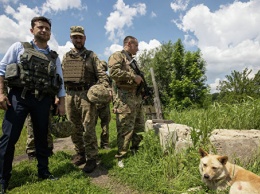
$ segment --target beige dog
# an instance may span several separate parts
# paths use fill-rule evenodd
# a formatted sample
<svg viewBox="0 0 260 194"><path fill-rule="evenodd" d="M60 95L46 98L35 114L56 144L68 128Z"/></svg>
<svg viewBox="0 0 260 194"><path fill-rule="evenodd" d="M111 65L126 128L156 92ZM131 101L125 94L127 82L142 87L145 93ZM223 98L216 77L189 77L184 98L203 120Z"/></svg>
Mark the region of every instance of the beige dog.
<svg viewBox="0 0 260 194"><path fill-rule="evenodd" d="M216 190L224 190L230 187L229 194L260 194L260 176L257 175L237 165L229 163L227 156L213 155L209 154L205 151L203 149L199 149L200 156L201 156L199 168L202 179L205 182L209 189Z"/></svg>

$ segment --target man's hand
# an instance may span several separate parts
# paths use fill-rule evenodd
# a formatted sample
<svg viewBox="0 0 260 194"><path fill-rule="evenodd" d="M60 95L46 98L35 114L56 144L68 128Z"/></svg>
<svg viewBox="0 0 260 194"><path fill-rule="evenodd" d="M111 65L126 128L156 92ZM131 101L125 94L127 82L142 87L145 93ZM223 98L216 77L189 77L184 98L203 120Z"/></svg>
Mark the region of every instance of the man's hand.
<svg viewBox="0 0 260 194"><path fill-rule="evenodd" d="M0 109L7 110L9 105L10 107L11 105L11 104L8 99L4 94L0 94Z"/></svg>
<svg viewBox="0 0 260 194"><path fill-rule="evenodd" d="M137 75L136 75L134 81L139 85L142 81L143 83L143 80L141 76Z"/></svg>
<svg viewBox="0 0 260 194"><path fill-rule="evenodd" d="M65 97L61 97L57 100L56 98L55 101L55 105L57 102L57 112L58 110L57 114L59 114L61 116L65 115Z"/></svg>
<svg viewBox="0 0 260 194"><path fill-rule="evenodd" d="M7 110L9 105L10 107L11 105L11 104L8 99L6 95L5 97L4 91L4 87L5 89L4 84L4 76L0 76L0 109Z"/></svg>

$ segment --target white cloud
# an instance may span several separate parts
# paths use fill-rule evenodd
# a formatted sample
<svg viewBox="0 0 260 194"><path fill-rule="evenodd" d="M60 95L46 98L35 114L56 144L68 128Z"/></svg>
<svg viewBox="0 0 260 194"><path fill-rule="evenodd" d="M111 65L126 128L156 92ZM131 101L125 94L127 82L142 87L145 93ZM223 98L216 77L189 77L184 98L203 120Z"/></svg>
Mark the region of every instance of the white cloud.
<svg viewBox="0 0 260 194"><path fill-rule="evenodd" d="M220 80L218 77L217 79L215 79L214 83L209 84L209 85L211 89L211 93L215 93L220 92L216 89L219 84Z"/></svg>
<svg viewBox="0 0 260 194"><path fill-rule="evenodd" d="M175 11L173 12L182 11L186 10L189 3L189 0L176 0L170 4L171 8Z"/></svg>
<svg viewBox="0 0 260 194"><path fill-rule="evenodd" d="M246 67L251 67L254 71L259 70L260 52L260 30L257 26L260 22L260 0L252 0L248 2L233 1L235 3L224 6L220 6L220 9L212 13L209 8L204 5L198 5L192 8L182 17L178 27L187 34L186 39L188 43L196 44L200 48L203 55L202 57L207 61L207 76L209 82L213 82L216 78L222 79L225 75L229 75L234 70L241 71Z"/></svg>
<svg viewBox="0 0 260 194"><path fill-rule="evenodd" d="M157 14L156 13L152 11L150 17L153 18L157 17Z"/></svg>
<svg viewBox="0 0 260 194"><path fill-rule="evenodd" d="M42 14L46 14L44 13L49 12L55 11L54 12L60 11L64 11L69 9L73 9L73 8L81 10L83 9L87 9L87 7L86 7L81 4L81 0L72 0L74 1L68 0L48 0L43 4L42 9Z"/></svg>
<svg viewBox="0 0 260 194"><path fill-rule="evenodd" d="M42 10L37 7L33 8L29 8L27 5L21 4L15 9L9 5L4 5L4 14L0 15L0 24L1 28L0 33L0 52L1 54L5 53L8 48L9 48L11 44L17 41L31 41L33 37L30 31L30 23L31 19L37 15L41 15L41 12L52 11L63 11L67 9L73 8L82 9L81 0L76 0L71 3L71 1L64 0L64 1L53 0L51 1L47 0L43 5ZM57 41L56 40L54 35L52 35L50 40L48 44L49 44L52 49L57 51L60 49ZM10 3L10 1L4 1L0 1ZM14 2L16 1L11 1Z"/></svg>
<svg viewBox="0 0 260 194"><path fill-rule="evenodd" d="M124 28L127 27L131 27L133 24L133 18L139 15L145 15L146 13L146 5L142 3L137 4L133 4L133 6L131 7L123 2L123 0L118 0L116 4L113 7L115 11L111 13L110 14L105 25L106 34L109 34L109 40L118 43L120 39L124 38L125 34L124 33Z"/></svg>
<svg viewBox="0 0 260 194"><path fill-rule="evenodd" d="M109 47L105 48L105 50L104 55L109 57L111 54L117 51L119 51L123 49L123 46L117 44L113 44Z"/></svg>
<svg viewBox="0 0 260 194"><path fill-rule="evenodd" d="M21 4L17 9L17 10L14 9L10 6L6 6L5 10L4 10L6 15L0 15L0 24L1 28L0 33L0 45L1 45L0 49L0 53L5 53L11 44L17 41L29 41L33 38L30 32L31 25L30 27L30 21L35 15L39 15L39 11L37 8L33 9L28 8L26 5Z"/></svg>
<svg viewBox="0 0 260 194"><path fill-rule="evenodd" d="M197 40L196 40L191 36L187 34L185 35L184 36L184 44L187 46L193 47L197 45Z"/></svg>
<svg viewBox="0 0 260 194"><path fill-rule="evenodd" d="M141 54L144 50L148 51L157 47L161 46L161 44L158 40L154 39L152 40L151 40L147 43L143 41L140 41L138 46L139 48L139 52L138 50L137 56ZM121 51L123 48L124 47L118 44L112 44L111 46L106 48L105 51L104 55L109 57L111 54L117 51Z"/></svg>
<svg viewBox="0 0 260 194"><path fill-rule="evenodd" d="M0 0L0 3L6 4L11 3L17 4L16 3L20 0Z"/></svg>
<svg viewBox="0 0 260 194"><path fill-rule="evenodd" d="M68 40L64 46L58 46L56 50L54 47L53 51L54 50L58 51L56 52L59 53L59 57L61 60L62 62L62 59L65 53L67 52L72 48L74 48L73 44L69 41Z"/></svg>
<svg viewBox="0 0 260 194"><path fill-rule="evenodd" d="M157 47L161 46L161 44L158 40L154 39L153 39L148 42L150 43L143 42L145 41L140 41L139 44L139 52L137 53L140 53L146 50L148 51Z"/></svg>

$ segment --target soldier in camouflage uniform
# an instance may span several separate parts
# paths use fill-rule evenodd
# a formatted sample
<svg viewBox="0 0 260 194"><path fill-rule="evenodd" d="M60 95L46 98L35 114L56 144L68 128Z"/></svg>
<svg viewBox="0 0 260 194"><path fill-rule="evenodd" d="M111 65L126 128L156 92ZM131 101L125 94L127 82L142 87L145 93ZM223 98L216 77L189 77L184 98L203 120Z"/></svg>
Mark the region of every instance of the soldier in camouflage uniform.
<svg viewBox="0 0 260 194"><path fill-rule="evenodd" d="M31 160L33 160L36 156L34 140L33 127L30 114L28 115L26 119L25 125L26 125L27 130L27 134L26 151L27 156L28 154L28 159ZM48 129L48 148L50 152L50 156L53 155L53 138L51 134L50 127ZM49 120L49 124L50 126L52 116L55 114L56 114L56 108L54 110L53 104L50 111ZM59 99L57 98L55 98L55 102L54 103L56 107L59 104Z"/></svg>
<svg viewBox="0 0 260 194"><path fill-rule="evenodd" d="M35 146L34 142L33 125L31 120L31 116L29 114L26 119L27 136L26 149L26 153L28 156L28 158L30 161L36 158ZM53 140L49 127L48 132L48 148L51 156L53 153Z"/></svg>
<svg viewBox="0 0 260 194"><path fill-rule="evenodd" d="M131 36L127 36L124 40L124 47L123 51L118 51L112 54L109 58L108 64L110 71L110 77L112 78L114 86L112 91L117 93L112 95L114 96L113 103L114 104L113 111L116 115L117 135L118 154L114 157L118 158L118 167L124 167L122 159L125 157L129 149L130 143L131 143L130 149L134 151L138 149L140 141L142 140L142 136L137 133L144 131L144 121L142 103L142 98L141 94L137 94L136 92L139 85L143 80L140 76L136 74L134 70L130 66L130 61L128 60L126 54L133 58L136 54L138 50L138 43L137 39Z"/></svg>
<svg viewBox="0 0 260 194"><path fill-rule="evenodd" d="M98 104L96 105L97 109L97 113L96 122L96 124L99 117L100 119L100 123L102 131L100 135L100 147L103 149L109 149L109 125L111 118L110 108L110 104L108 103L104 104Z"/></svg>
<svg viewBox="0 0 260 194"><path fill-rule="evenodd" d="M63 73L65 86L67 94L65 101L66 112L68 120L75 124L75 131L72 133L71 138L75 146L76 155L74 157L72 162L77 166L86 163L83 169L86 173L92 172L96 167L96 162L98 154L98 146L95 128L96 114L96 105L90 102L87 96L87 92L91 86L98 82L102 84L106 87L109 87L109 83L107 74L103 69L100 61L95 53L85 48L84 46L86 38L84 28L80 26L72 26L70 29L70 37L74 47L64 55L62 64L63 66Z"/></svg>
<svg viewBox="0 0 260 194"><path fill-rule="evenodd" d="M103 149L109 149L109 125L111 118L110 107L110 103L104 103L100 104L96 104L97 110L96 125L97 123L98 118L100 118L100 123L102 131L100 135L100 147ZM106 61L101 61L101 63L105 72L106 70L107 72L108 68Z"/></svg>

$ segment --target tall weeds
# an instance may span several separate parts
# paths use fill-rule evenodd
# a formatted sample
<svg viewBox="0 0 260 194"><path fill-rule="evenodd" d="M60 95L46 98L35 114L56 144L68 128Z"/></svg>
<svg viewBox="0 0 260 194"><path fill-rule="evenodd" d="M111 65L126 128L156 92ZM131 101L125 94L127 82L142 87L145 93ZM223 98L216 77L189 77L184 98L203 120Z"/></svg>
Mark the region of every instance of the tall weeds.
<svg viewBox="0 0 260 194"><path fill-rule="evenodd" d="M198 146L203 143L207 143L210 132L214 129L260 129L260 101L251 99L246 102L232 105L215 103L207 109L188 110L180 112L172 110L168 118L179 124L184 124L192 127L192 139L195 146L188 149L177 154L171 146L166 150L162 149L157 135L152 131L143 134L143 140L139 150L136 154L131 154L124 160L125 168L121 169L116 166L116 160L114 156L116 153L116 131L114 117L110 124L110 144L112 149L108 151L101 150L99 155L102 161L102 165L109 169L109 176L114 177L124 183L143 193L159 193L168 194L172 193L176 194L183 193L187 193L188 188L202 186L202 189L192 193L215 193L212 191L208 191L204 184L202 183L198 168L199 162ZM57 182L58 184L51 183L51 187L46 185L48 182L38 182L36 179L36 170L35 163L31 164L25 162L15 166L12 179L12 189L9 193L56 193L60 191L67 193L110 193L100 188L93 187L87 177L70 163L69 155L65 154L56 154L51 159L51 171L56 171L55 174L59 174L63 177ZM260 153L252 158L246 168L260 175ZM23 133L24 138L21 142L23 146L17 146L17 149L24 152L25 146L26 133ZM96 134L100 135L100 128ZM25 174L23 178L18 176Z"/></svg>
<svg viewBox="0 0 260 194"><path fill-rule="evenodd" d="M252 99L248 101L241 104L234 104L232 105L215 103L207 109L197 109L186 111L179 112L175 110L172 110L169 117L176 123L181 123L192 127L198 129L202 130L206 133L210 132L214 129L260 129L260 100L254 100Z"/></svg>

